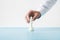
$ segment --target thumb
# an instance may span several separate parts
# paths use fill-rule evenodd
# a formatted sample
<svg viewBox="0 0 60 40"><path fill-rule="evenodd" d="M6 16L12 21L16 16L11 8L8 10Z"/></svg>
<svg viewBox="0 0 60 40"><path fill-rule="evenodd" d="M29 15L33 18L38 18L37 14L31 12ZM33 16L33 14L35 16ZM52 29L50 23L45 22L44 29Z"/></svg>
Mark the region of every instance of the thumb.
<svg viewBox="0 0 60 40"><path fill-rule="evenodd" d="M35 14L32 18L33 21L36 20L37 16L37 14Z"/></svg>

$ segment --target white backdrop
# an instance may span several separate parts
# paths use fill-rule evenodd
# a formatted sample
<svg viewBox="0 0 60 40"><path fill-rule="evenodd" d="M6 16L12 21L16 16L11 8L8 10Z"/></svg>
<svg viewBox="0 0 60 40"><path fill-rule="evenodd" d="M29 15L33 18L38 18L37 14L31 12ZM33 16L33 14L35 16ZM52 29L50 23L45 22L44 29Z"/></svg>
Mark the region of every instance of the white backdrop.
<svg viewBox="0 0 60 40"><path fill-rule="evenodd" d="M29 7L25 6L24 4L24 0L4 0L0 0L0 27L29 27L29 24L26 23L25 16L28 11L26 10L27 9L29 9ZM33 28L34 27L60 27L60 0L57 1L57 2L49 12L48 12L39 19L35 21L34 22ZM25 9L25 7L26 7L28 8ZM23 3L21 2L22 1L23 1ZM28 0L27 2L29 2ZM23 8L21 8L22 6ZM32 8L34 8L33 6ZM31 0L31 2L32 2L32 1ZM37 3L38 3L38 2L37 1ZM21 5L20 6L20 4L21 4ZM33 5L33 4L32 3L32 5ZM29 6L29 5L28 4L28 6ZM37 7L36 6L36 8L37 8Z"/></svg>

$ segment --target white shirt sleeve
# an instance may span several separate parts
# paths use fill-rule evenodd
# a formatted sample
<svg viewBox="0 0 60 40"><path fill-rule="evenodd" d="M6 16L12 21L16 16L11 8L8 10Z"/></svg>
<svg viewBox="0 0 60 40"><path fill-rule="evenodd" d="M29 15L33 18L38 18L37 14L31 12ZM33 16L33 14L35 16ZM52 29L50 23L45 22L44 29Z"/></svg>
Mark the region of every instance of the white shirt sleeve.
<svg viewBox="0 0 60 40"><path fill-rule="evenodd" d="M45 14L50 8L51 10L51 7L55 4L57 0L48 0L44 3L46 4L43 4L40 10L41 16Z"/></svg>

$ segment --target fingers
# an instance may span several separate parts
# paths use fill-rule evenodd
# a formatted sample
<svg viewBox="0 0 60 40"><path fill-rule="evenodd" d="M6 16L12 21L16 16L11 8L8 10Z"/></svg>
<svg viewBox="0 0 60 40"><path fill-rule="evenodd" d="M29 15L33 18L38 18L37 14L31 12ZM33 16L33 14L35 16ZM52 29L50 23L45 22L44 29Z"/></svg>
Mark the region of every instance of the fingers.
<svg viewBox="0 0 60 40"><path fill-rule="evenodd" d="M25 17L28 24L30 22L30 18L29 15L25 15L27 16Z"/></svg>
<svg viewBox="0 0 60 40"><path fill-rule="evenodd" d="M30 10L26 16L25 18L26 18L28 24L30 22L30 18L32 15L32 10Z"/></svg>

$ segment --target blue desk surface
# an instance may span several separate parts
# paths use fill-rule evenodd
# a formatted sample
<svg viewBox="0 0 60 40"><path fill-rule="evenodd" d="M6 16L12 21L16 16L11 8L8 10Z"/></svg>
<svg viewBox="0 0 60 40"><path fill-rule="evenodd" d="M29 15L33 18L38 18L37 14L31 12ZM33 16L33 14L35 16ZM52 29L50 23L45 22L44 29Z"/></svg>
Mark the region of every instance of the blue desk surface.
<svg viewBox="0 0 60 40"><path fill-rule="evenodd" d="M0 40L60 40L60 28L34 28L34 32L29 31L28 28L24 28L20 27L22 28L0 28Z"/></svg>

